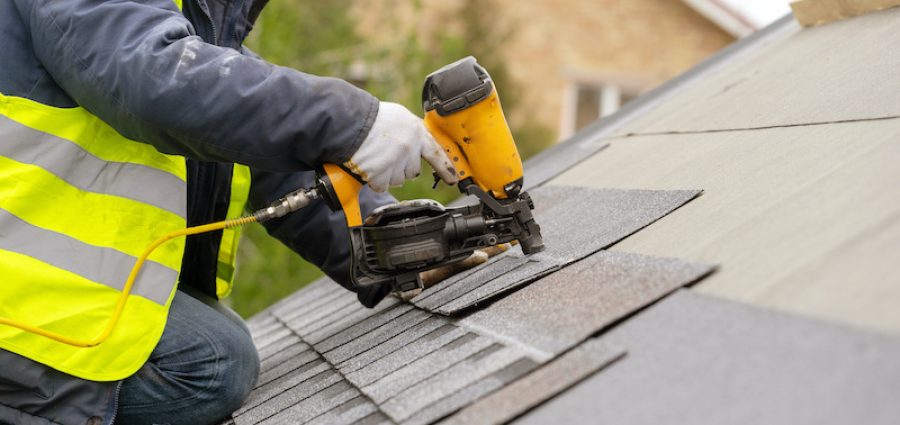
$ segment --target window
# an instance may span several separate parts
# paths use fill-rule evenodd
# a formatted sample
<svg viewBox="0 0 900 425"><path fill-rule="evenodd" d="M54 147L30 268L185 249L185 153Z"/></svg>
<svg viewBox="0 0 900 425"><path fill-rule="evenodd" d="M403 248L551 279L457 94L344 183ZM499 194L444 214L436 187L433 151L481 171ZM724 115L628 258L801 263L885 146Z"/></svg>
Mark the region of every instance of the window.
<svg viewBox="0 0 900 425"><path fill-rule="evenodd" d="M577 131L600 118L614 113L622 106L639 95L640 90L633 87L612 83L589 83L570 81L566 86L563 98L560 134L560 140L570 137Z"/></svg>

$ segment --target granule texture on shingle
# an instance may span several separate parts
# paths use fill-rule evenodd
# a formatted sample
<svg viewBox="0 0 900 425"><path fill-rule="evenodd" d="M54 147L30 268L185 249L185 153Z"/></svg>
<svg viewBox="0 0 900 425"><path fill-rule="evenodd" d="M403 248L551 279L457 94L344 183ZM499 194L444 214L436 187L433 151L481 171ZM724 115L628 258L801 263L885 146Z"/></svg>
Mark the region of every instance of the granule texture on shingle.
<svg viewBox="0 0 900 425"><path fill-rule="evenodd" d="M714 270L713 266L676 259L654 257L609 251L601 251L544 278L523 289L495 302L490 308L478 311L459 321L462 326L513 340L542 353L545 358L550 358L572 347L616 321L646 306L681 287L696 281Z"/></svg>
<svg viewBox="0 0 900 425"><path fill-rule="evenodd" d="M377 311L361 320L357 321L348 321L349 326L327 337L320 339L309 339L308 341L321 353L327 352L352 341L389 323L413 309L411 305L398 303L384 309ZM359 309L369 310L361 307Z"/></svg>
<svg viewBox="0 0 900 425"><path fill-rule="evenodd" d="M506 423L560 393L580 381L624 356L626 352L623 348L616 347L598 339L591 339L518 380L482 398L443 421L440 425L462 425L474 423L491 424L499 424Z"/></svg>
<svg viewBox="0 0 900 425"><path fill-rule="evenodd" d="M377 412L378 408L369 400L362 396L358 396L342 404L311 420L306 424L314 425L351 424Z"/></svg>
<svg viewBox="0 0 900 425"><path fill-rule="evenodd" d="M560 264L556 261L540 254L536 254L529 257L517 267L493 279L480 282L474 285L465 293L457 298L438 307L435 312L445 315L453 315L469 308L478 307L480 303L488 301L517 288L524 284L536 280L553 272L560 268Z"/></svg>
<svg viewBox="0 0 900 425"><path fill-rule="evenodd" d="M278 340L272 342L264 347L257 349L259 357L261 361L265 360L271 356L291 346L302 343L301 339L294 334L290 334Z"/></svg>
<svg viewBox="0 0 900 425"><path fill-rule="evenodd" d="M467 334L448 343L435 351L414 360L408 364L392 372L372 383L361 388L362 392L371 398L376 403L380 404L408 388L485 349L495 344L492 340L473 334ZM352 374L346 377L354 383Z"/></svg>
<svg viewBox="0 0 900 425"><path fill-rule="evenodd" d="M438 399L418 410L412 415L400 422L405 425L422 425L431 423L454 412L487 394L500 388L540 366L539 364L526 357L522 357L504 367L465 386L451 393L444 393Z"/></svg>
<svg viewBox="0 0 900 425"><path fill-rule="evenodd" d="M257 383L258 388L283 376L292 371L300 368L309 364L320 360L320 355L309 347L304 344L290 347L271 357L272 361L266 362L261 364L259 377Z"/></svg>
<svg viewBox="0 0 900 425"><path fill-rule="evenodd" d="M516 247L473 270L447 280L424 291L411 301L418 307L445 315L455 315L532 282L545 275L613 244L659 219L698 196L701 190L642 190L596 189L562 186L544 186L531 192L535 205L534 216L541 229L545 248L543 252L526 257L522 255L520 247Z"/></svg>
<svg viewBox="0 0 900 425"><path fill-rule="evenodd" d="M425 320L431 315L429 313L416 309L410 309L410 310L393 319L388 323L347 342L330 351L324 352L323 355L332 364L337 365L345 361L385 342Z"/></svg>
<svg viewBox="0 0 900 425"><path fill-rule="evenodd" d="M560 423L571 424L590 424L603 423L628 425L669 423L690 424L900 424L900 405L897 401L900 387L900 338L753 306L685 290L680 290L607 332L600 339L629 351L625 357L523 416L515 423L532 424Z"/></svg>
<svg viewBox="0 0 900 425"><path fill-rule="evenodd" d="M282 411L296 405L302 401L338 383L343 381L342 377L332 370L328 370L290 387L286 387L275 396L248 410L240 410L234 414L235 425L255 424L273 416Z"/></svg>
<svg viewBox="0 0 900 425"><path fill-rule="evenodd" d="M260 423L263 425L292 425L300 423L304 423L318 416L338 407L342 404L359 396L359 392L345 381L340 381L290 406Z"/></svg>
<svg viewBox="0 0 900 425"><path fill-rule="evenodd" d="M499 370L525 357L523 353L515 348L496 345L459 362L435 375L412 386L381 404L382 411L396 421L402 421L446 397Z"/></svg>
<svg viewBox="0 0 900 425"><path fill-rule="evenodd" d="M433 311L443 305L456 299L477 288L486 282L499 278L529 262L528 258L518 253L509 254L499 255L481 267L474 268L468 273L461 273L457 276L453 276L440 283L438 287L431 288L415 298L415 306Z"/></svg>
<svg viewBox="0 0 900 425"><path fill-rule="evenodd" d="M248 396L243 405L235 413L236 416L265 403L272 398L302 384L311 379L316 377L320 378L327 375L332 369L326 362L319 360L301 365L279 377L254 389Z"/></svg>
<svg viewBox="0 0 900 425"><path fill-rule="evenodd" d="M410 346L422 338L434 331L443 326L448 326L449 320L442 317L438 317L432 316L382 343L372 348L360 353L349 359L336 365L342 373L347 374L356 371L405 347Z"/></svg>
<svg viewBox="0 0 900 425"><path fill-rule="evenodd" d="M405 345L352 372L346 373L346 378L358 386L366 386L397 370L407 367L418 359L423 357L469 334L469 339L473 338L466 330L451 324L447 324L433 330L416 341Z"/></svg>

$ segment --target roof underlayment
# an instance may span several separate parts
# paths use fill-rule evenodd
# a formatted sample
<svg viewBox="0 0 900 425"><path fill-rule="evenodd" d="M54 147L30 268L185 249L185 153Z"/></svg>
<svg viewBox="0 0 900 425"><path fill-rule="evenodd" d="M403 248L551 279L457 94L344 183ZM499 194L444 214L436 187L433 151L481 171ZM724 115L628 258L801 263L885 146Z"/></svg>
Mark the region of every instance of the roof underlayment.
<svg viewBox="0 0 900 425"><path fill-rule="evenodd" d="M526 182L535 199L537 221L544 227L548 251L528 259L514 251L427 291L409 304L390 298L371 311L360 306L354 295L323 278L249 321L262 361L260 383L233 419L235 424L323 423L733 423L899 423L900 409L893 396L900 393L900 274L900 197L895 196L900 178L900 76L900 10L890 10L804 30L788 18L743 41L527 163Z"/></svg>

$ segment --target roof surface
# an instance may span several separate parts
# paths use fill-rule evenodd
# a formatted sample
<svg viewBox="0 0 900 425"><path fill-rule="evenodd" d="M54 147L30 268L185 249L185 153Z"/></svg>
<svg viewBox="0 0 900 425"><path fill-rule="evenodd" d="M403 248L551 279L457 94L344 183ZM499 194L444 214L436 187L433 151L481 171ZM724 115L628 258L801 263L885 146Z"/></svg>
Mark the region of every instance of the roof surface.
<svg viewBox="0 0 900 425"><path fill-rule="evenodd" d="M900 391L900 281L893 268L900 256L900 197L894 196L900 176L900 80L899 76L900 9L803 30L786 19L740 43L526 164L526 177L548 250L526 258L516 249L428 290L408 303L389 298L371 311L360 306L353 295L327 279L316 282L249 321L263 363L259 386L233 418L235 424L316 423L766 423L899 423L900 405L893 400Z"/></svg>

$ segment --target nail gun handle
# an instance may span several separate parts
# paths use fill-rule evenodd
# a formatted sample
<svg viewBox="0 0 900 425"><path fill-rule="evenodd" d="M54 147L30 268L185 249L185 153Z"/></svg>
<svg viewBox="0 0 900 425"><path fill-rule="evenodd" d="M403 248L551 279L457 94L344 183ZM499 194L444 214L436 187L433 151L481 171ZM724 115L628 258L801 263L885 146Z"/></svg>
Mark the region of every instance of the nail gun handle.
<svg viewBox="0 0 900 425"><path fill-rule="evenodd" d="M318 178L319 182L317 188L321 193L326 203L333 211L342 210L346 217L348 228L362 226L362 216L359 201L359 194L363 184L357 177L339 165L327 163L322 165Z"/></svg>
<svg viewBox="0 0 900 425"><path fill-rule="evenodd" d="M472 171L468 161L465 155L458 144L454 141L452 137L441 128L440 119L435 112L430 115L427 112L424 120L424 124L429 132L444 150L456 170L458 179L463 180L472 176Z"/></svg>

